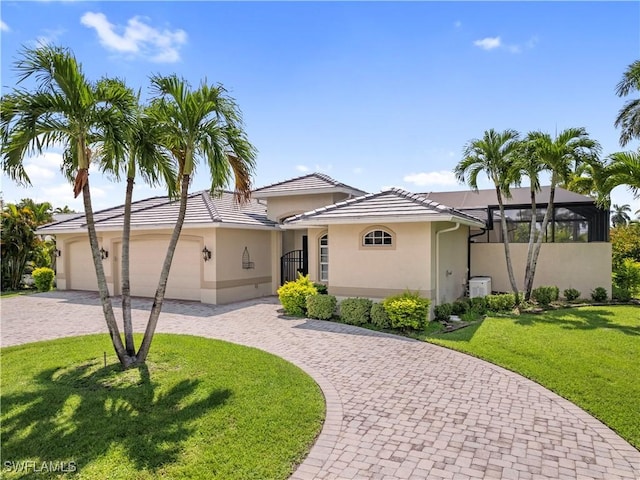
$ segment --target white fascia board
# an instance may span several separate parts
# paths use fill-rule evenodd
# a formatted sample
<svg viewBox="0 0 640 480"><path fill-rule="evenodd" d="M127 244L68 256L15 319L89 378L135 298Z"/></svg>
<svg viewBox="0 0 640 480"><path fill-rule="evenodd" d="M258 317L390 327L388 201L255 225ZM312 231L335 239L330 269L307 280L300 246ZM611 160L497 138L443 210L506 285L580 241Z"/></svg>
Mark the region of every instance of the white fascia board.
<svg viewBox="0 0 640 480"><path fill-rule="evenodd" d="M336 219L300 220L287 224L282 225L282 229L292 229L308 227L325 227L329 225L346 224L399 223L435 222L444 221L455 222L470 226L483 227L485 226L484 222L451 215L442 215L436 214L434 215L412 215L404 216L400 215L396 216L376 216L354 217Z"/></svg>
<svg viewBox="0 0 640 480"><path fill-rule="evenodd" d="M352 190L344 187L334 186L336 187L328 187L305 189L297 189L288 191L268 192L263 193L257 192L252 193L252 198L259 199L263 198L284 197L303 195L325 194L334 193L344 193L354 195L357 193Z"/></svg>

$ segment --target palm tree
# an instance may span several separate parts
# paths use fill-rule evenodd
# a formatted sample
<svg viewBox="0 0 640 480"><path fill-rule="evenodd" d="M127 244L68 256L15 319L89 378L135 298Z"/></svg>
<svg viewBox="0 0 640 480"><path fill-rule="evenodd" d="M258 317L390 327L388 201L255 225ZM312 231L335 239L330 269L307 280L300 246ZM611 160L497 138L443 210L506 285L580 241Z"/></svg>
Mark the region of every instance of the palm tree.
<svg viewBox="0 0 640 480"><path fill-rule="evenodd" d="M640 138L640 99L633 99L626 102L622 109L620 110L615 122L615 126L621 128L620 141L621 146L625 146L634 138ZM627 96L632 91L640 91L640 61L638 60L629 65L623 76L622 80L617 85L616 92L619 97Z"/></svg>
<svg viewBox="0 0 640 480"><path fill-rule="evenodd" d="M155 97L148 112L162 133L162 143L171 153L177 164L180 184L180 203L178 217L170 240L143 340L137 355L137 362L144 362L148 353L162 307L170 268L175 250L185 217L189 185L197 163L202 160L208 168L211 178L211 192L219 191L234 180L235 199L241 204L250 198L252 174L255 167L255 150L244 133L240 111L234 100L227 96L225 89L221 86L213 86L203 83L195 90L183 79L171 74L171 76L152 76L151 81Z"/></svg>
<svg viewBox="0 0 640 480"><path fill-rule="evenodd" d="M620 205L616 204L613 204L611 214L612 212L611 222L614 227L623 225L627 225L631 220L629 213L631 212L631 208L629 204Z"/></svg>
<svg viewBox="0 0 640 480"><path fill-rule="evenodd" d="M56 207L53 212L55 214L65 214L78 213L71 209L70 209L68 205L63 206L65 207Z"/></svg>
<svg viewBox="0 0 640 480"><path fill-rule="evenodd" d="M9 203L5 206L2 212L1 247L2 289L18 290L25 268L32 252L37 246L38 240L35 234L36 225L33 213L30 208Z"/></svg>
<svg viewBox="0 0 640 480"><path fill-rule="evenodd" d="M34 215L34 219L36 226L39 226L51 222L53 218L52 210L52 206L49 202L45 202L39 203L29 198L21 199L22 200L18 203L18 207L26 207L30 209Z"/></svg>
<svg viewBox="0 0 640 480"><path fill-rule="evenodd" d="M31 184L23 165L24 157L33 152L41 153L45 149L62 144L64 149L62 169L68 178L74 178L74 191L75 197L82 193L90 245L95 268L102 307L114 348L122 365L126 367L127 359L113 311L101 258L95 227L88 174L92 155L91 145L96 141L110 137L111 145L118 146L124 141L119 138L121 118L118 113L121 102L126 98L127 92L110 84L94 84L85 77L80 64L68 49L48 45L24 50L15 65L19 75L18 84L31 77L36 79L36 88L32 91L17 87L1 99L0 120L1 159L3 171L16 181Z"/></svg>
<svg viewBox="0 0 640 480"><path fill-rule="evenodd" d="M125 158L118 156L118 147L104 141L101 149L103 170L119 178L121 169L125 172L126 180L122 241L121 246L121 286L123 327L125 339L125 348L132 364L137 362L133 333L131 309L130 264L131 211L134 185L137 174L141 176L144 182L153 187L164 183L167 187L170 197L175 197L177 181L171 157L166 150L161 147L161 127L152 120L140 103L140 94L134 95L132 91L125 110L121 111L123 118L123 126L126 130Z"/></svg>
<svg viewBox="0 0 640 480"><path fill-rule="evenodd" d="M457 180L463 183L467 183L473 191L478 191L477 179L479 174L483 172L494 184L501 216L502 234L509 279L517 304L519 300L518 289L513 270L512 260L510 254L507 224L504 208L503 197L510 198L510 186L518 176L515 174L514 165L520 150L519 133L514 130L506 130L500 133L492 129L485 131L482 139L473 139L466 144L463 151L463 158L454 169Z"/></svg>
<svg viewBox="0 0 640 480"><path fill-rule="evenodd" d="M608 169L608 164L596 158L591 160L587 159L585 162L578 165L575 171L570 177L562 186L571 191L596 198L596 202L600 207L608 209L611 201L610 195L611 191L610 184L610 175Z"/></svg>
<svg viewBox="0 0 640 480"><path fill-rule="evenodd" d="M610 163L608 166L608 186L612 189L617 186L626 185L632 192L636 198L640 196L640 154L635 152L617 152L609 155Z"/></svg>
<svg viewBox="0 0 640 480"><path fill-rule="evenodd" d="M551 175L549 199L541 229L538 233L536 242L527 269L528 275L525 276L525 300L530 299L539 254L544 235L547 229L549 221L553 216L555 192L558 185L567 183L580 164L585 163L595 164L601 149L599 143L591 139L584 128L570 128L561 132L554 139L547 133L538 131L529 133L525 140L528 146L528 151Z"/></svg>

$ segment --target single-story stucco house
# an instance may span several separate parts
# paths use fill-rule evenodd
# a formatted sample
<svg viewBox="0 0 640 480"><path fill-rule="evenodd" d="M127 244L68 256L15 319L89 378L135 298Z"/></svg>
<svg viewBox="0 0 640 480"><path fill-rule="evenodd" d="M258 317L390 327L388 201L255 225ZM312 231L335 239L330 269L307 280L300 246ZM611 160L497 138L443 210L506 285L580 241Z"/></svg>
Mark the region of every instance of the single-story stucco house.
<svg viewBox="0 0 640 480"><path fill-rule="evenodd" d="M297 272L308 273L313 281L327 284L329 292L339 297L357 296L378 299L408 290L417 291L437 303L450 302L465 294L471 276L491 277L493 291L509 291L496 197L494 190L414 193L395 188L370 194L316 172L253 190L251 202L239 208L228 191L213 197L207 191L190 194L186 218L169 277L167 297L220 304L274 294L284 281L295 279ZM556 191L555 211L540 254L535 285L557 285L560 289L577 288L585 296L600 285L611 291L611 247L609 241L609 212L597 207L592 198L560 189ZM131 246L131 290L133 296L153 296L179 204L161 196L133 202ZM98 290L83 214L41 227L37 233L55 236L60 256L57 263L57 289ZM123 206L96 212L95 219L110 293L120 295L120 259ZM516 277L522 285L531 211L528 188L514 189L506 210ZM538 195L538 219L541 223L549 193L545 187Z"/></svg>

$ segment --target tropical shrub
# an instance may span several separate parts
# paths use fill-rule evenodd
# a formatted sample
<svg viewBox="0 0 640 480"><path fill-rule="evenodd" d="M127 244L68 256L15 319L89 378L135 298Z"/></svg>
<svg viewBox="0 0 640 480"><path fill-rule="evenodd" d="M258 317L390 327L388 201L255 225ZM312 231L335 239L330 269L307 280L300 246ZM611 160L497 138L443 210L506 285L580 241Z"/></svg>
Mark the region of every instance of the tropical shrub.
<svg viewBox="0 0 640 480"><path fill-rule="evenodd" d="M324 295L328 294L328 290L327 285L320 283L314 282L313 285L316 289L319 295Z"/></svg>
<svg viewBox="0 0 640 480"><path fill-rule="evenodd" d="M613 284L612 289L612 298L617 300L621 302L628 302L631 300L632 296L631 292L629 290L620 288Z"/></svg>
<svg viewBox="0 0 640 480"><path fill-rule="evenodd" d="M452 308L452 314L460 316L467 312L471 309L471 301L467 297L463 299L459 299L455 301L451 304Z"/></svg>
<svg viewBox="0 0 640 480"><path fill-rule="evenodd" d="M435 320L443 322L448 320L452 314L453 310L453 305L448 303L444 303L439 305L434 306L434 316Z"/></svg>
<svg viewBox="0 0 640 480"><path fill-rule="evenodd" d="M603 302L607 301L608 296L607 291L604 287L597 287L592 291L591 296L593 301L598 302Z"/></svg>
<svg viewBox="0 0 640 480"><path fill-rule="evenodd" d="M556 286L542 286L535 288L532 292L532 298L541 305L546 307L552 302L558 300L559 296L559 288Z"/></svg>
<svg viewBox="0 0 640 480"><path fill-rule="evenodd" d="M369 322L370 318L370 313L373 301L365 298L347 298L340 302L340 317L343 322L352 325L363 325Z"/></svg>
<svg viewBox="0 0 640 480"><path fill-rule="evenodd" d="M420 297L418 293L406 292L402 294L386 298L383 302L384 309L390 319L392 328L409 329L418 330L423 329L428 320L430 300Z"/></svg>
<svg viewBox="0 0 640 480"><path fill-rule="evenodd" d="M637 262L630 258L628 258L623 260L619 266L613 270L613 285L620 291L624 291L628 292L629 298L636 294L640 291L640 262Z"/></svg>
<svg viewBox="0 0 640 480"><path fill-rule="evenodd" d="M564 298L568 301L572 301L576 300L580 297L581 293L579 290L572 288L568 288L563 291Z"/></svg>
<svg viewBox="0 0 640 480"><path fill-rule="evenodd" d="M314 286L309 277L298 274L298 280L287 282L278 289L277 292L280 301L286 313L295 316L304 316L306 312L306 302L308 296L317 295L317 290Z"/></svg>
<svg viewBox="0 0 640 480"><path fill-rule="evenodd" d="M385 310L383 305L380 303L373 303L371 307L370 316L371 323L376 326L380 328L391 328L391 323L389 318Z"/></svg>
<svg viewBox="0 0 640 480"><path fill-rule="evenodd" d="M337 303L336 297L332 295L322 294L312 295L307 296L306 301L307 315L311 318L325 320L330 320L333 316L335 312Z"/></svg>
<svg viewBox="0 0 640 480"><path fill-rule="evenodd" d="M488 309L486 297L474 297L470 299L471 311L475 312L480 315L485 315Z"/></svg>
<svg viewBox="0 0 640 480"><path fill-rule="evenodd" d="M43 292L50 291L53 286L54 275L54 271L46 266L41 268L37 268L33 270L32 274L36 287L39 292Z"/></svg>
<svg viewBox="0 0 640 480"><path fill-rule="evenodd" d="M516 304L515 294L511 293L507 293L503 294L494 294L485 296L488 310L495 312L505 312L512 311Z"/></svg>

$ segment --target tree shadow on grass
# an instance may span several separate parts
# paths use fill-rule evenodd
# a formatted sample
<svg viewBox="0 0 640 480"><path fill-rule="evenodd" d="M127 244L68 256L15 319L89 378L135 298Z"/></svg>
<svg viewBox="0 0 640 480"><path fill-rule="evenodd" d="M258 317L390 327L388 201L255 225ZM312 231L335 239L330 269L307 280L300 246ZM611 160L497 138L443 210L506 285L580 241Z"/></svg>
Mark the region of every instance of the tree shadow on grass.
<svg viewBox="0 0 640 480"><path fill-rule="evenodd" d="M114 448L120 449L136 469L153 471L178 459L182 444L194 431L191 423L211 409L222 406L231 396L231 391L225 388L204 393L198 390L199 380L182 380L167 391L158 392L158 385L153 382L146 365L122 372L118 364L100 368L100 359L79 366L43 370L33 378L35 391L2 396L3 461L35 460L39 462L60 461L74 461L79 473L94 460L104 456ZM35 479L44 476L32 473Z"/></svg>
<svg viewBox="0 0 640 480"><path fill-rule="evenodd" d="M572 309L560 310L538 314L530 314L522 315L515 320L515 325L528 326L543 323L543 324L560 325L562 329L577 330L585 330L608 329L617 330L624 334L637 336L640 335L640 326L634 326L624 325L616 322L616 313L610 310L602 308L588 310Z"/></svg>

